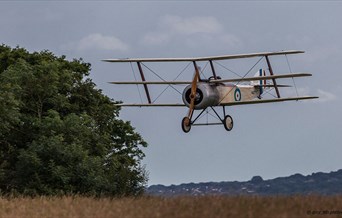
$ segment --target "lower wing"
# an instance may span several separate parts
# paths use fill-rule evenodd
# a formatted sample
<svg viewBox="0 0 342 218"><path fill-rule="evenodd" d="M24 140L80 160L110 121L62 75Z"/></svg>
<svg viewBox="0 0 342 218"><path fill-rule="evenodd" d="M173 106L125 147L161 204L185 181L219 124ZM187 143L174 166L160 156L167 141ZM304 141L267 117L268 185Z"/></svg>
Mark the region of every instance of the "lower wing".
<svg viewBox="0 0 342 218"><path fill-rule="evenodd" d="M319 97L313 96L300 96L300 97L280 98L255 100L247 101L238 101L221 104L212 106L231 106L248 104L252 104L271 103L276 102L291 101L295 101L304 100L315 99ZM122 103L124 104L116 104L116 106L125 107L183 107L187 105L179 103L173 104L128 104Z"/></svg>

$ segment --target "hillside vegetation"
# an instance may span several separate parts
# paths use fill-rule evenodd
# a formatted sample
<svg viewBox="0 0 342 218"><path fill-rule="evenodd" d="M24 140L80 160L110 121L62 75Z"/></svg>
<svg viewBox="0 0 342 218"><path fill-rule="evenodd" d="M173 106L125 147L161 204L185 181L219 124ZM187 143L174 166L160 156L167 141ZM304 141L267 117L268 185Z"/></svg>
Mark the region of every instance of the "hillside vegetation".
<svg viewBox="0 0 342 218"><path fill-rule="evenodd" d="M232 182L221 182L193 183L167 186L161 185L154 185L149 187L147 191L150 195L161 196L185 196L183 195L192 196L215 195L268 195L272 196L279 195L307 195L311 194L324 195L342 195L342 169L334 172L326 173L321 172L306 176L299 174L291 175L293 176L275 178L275 179L264 180L259 176L254 176L250 181L240 182L236 181Z"/></svg>

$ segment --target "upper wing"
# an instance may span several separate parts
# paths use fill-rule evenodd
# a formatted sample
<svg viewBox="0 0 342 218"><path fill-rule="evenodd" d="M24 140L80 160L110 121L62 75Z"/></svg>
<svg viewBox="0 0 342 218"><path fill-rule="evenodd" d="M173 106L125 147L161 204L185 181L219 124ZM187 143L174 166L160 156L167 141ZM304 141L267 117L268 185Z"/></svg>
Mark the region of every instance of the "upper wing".
<svg viewBox="0 0 342 218"><path fill-rule="evenodd" d="M116 59L106 59L102 61L111 62L175 62L194 61L207 61L212 60L210 61L220 60L235 59L244 58L248 58L266 56L285 55L289 54L293 54L304 53L304 51L294 50L287 50L289 51L269 52L254 53L242 54L231 55L213 56L204 57L186 58L136 58Z"/></svg>

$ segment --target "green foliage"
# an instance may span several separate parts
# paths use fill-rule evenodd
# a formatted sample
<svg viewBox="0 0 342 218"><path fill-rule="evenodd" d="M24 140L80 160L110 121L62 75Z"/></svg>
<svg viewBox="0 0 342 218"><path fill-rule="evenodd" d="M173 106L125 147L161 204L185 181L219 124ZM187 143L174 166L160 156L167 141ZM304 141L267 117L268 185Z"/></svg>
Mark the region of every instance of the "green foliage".
<svg viewBox="0 0 342 218"><path fill-rule="evenodd" d="M48 195L71 194L115 196L136 195L141 193L147 180L147 175L140 163L144 155L141 148L148 145L129 123L118 119L119 108L115 106L113 101L104 95L88 77L91 65L80 60L67 61L64 56L57 57L48 51L30 53L22 48L12 48L2 45L0 49L0 188L2 193L18 193L26 195Z"/></svg>

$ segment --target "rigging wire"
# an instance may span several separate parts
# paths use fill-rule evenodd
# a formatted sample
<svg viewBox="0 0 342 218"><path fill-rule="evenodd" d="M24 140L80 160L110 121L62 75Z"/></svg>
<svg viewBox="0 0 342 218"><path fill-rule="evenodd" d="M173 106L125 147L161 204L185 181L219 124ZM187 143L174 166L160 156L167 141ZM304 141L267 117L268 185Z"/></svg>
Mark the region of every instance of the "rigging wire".
<svg viewBox="0 0 342 218"><path fill-rule="evenodd" d="M199 67L201 75L205 78L203 79L207 79L207 78L204 73L205 70L209 62L208 61L202 70L200 67Z"/></svg>
<svg viewBox="0 0 342 218"><path fill-rule="evenodd" d="M291 74L292 74L292 70L288 59L287 55L285 55L288 67ZM296 84L294 79L292 76L292 79L295 89L297 97L299 96Z"/></svg>
<svg viewBox="0 0 342 218"><path fill-rule="evenodd" d="M278 97L273 94L272 95L272 91L276 88L270 88L269 90L265 90L264 88L264 93L262 94L262 98L263 97L267 94L271 95L272 97L276 98Z"/></svg>
<svg viewBox="0 0 342 218"><path fill-rule="evenodd" d="M231 70L222 64L218 62L214 62L223 68L234 74L239 77L241 77L239 74Z"/></svg>
<svg viewBox="0 0 342 218"><path fill-rule="evenodd" d="M168 82L165 80L155 72L143 63L141 63L142 65L146 67L146 68L160 79L164 81L164 82ZM172 88L180 94L183 94L181 92L171 85L170 84L171 88Z"/></svg>
<svg viewBox="0 0 342 218"><path fill-rule="evenodd" d="M191 63L190 61L185 67L173 80L174 81L178 79L180 75L181 76L189 66ZM156 98L152 101L154 103L171 85L170 86L170 83Z"/></svg>

